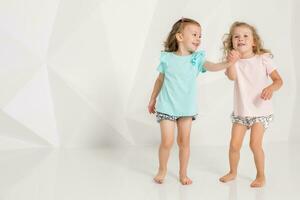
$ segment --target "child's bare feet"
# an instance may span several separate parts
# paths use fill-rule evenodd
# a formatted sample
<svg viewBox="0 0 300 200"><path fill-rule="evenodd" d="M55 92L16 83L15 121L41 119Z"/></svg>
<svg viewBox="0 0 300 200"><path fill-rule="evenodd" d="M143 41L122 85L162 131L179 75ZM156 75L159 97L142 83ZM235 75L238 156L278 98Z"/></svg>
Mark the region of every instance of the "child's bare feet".
<svg viewBox="0 0 300 200"><path fill-rule="evenodd" d="M229 172L229 173L225 175L220 178L219 177L219 181L226 183L227 182L235 179L236 178L236 174Z"/></svg>
<svg viewBox="0 0 300 200"><path fill-rule="evenodd" d="M153 179L156 183L161 184L164 182L164 179L166 175L166 170L159 170L157 174Z"/></svg>
<svg viewBox="0 0 300 200"><path fill-rule="evenodd" d="M265 183L265 177L263 176L257 176L255 180L252 182L250 186L253 187L263 187Z"/></svg>
<svg viewBox="0 0 300 200"><path fill-rule="evenodd" d="M192 184L192 180L188 177L185 175L184 176L180 176L180 181L182 185L188 185Z"/></svg>

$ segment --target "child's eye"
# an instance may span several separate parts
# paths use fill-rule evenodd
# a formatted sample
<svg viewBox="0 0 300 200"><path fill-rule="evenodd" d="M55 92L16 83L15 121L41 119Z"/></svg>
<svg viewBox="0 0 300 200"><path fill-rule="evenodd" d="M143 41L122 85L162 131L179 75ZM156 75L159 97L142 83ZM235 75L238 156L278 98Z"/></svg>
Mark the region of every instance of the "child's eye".
<svg viewBox="0 0 300 200"><path fill-rule="evenodd" d="M203 36L199 35L199 39L200 38Z"/></svg>
<svg viewBox="0 0 300 200"><path fill-rule="evenodd" d="M196 37L196 34L194 34L192 35Z"/></svg>
<svg viewBox="0 0 300 200"><path fill-rule="evenodd" d="M244 35L244 37L248 37L248 35Z"/></svg>
<svg viewBox="0 0 300 200"><path fill-rule="evenodd" d="M234 36L235 39L236 37L236 39L240 37L238 36Z"/></svg>

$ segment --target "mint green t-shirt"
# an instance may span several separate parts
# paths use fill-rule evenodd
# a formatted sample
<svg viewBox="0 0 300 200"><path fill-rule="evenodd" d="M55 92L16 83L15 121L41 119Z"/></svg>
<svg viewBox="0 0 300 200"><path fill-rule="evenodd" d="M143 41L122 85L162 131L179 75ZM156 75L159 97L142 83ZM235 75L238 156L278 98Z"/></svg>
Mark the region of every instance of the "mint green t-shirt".
<svg viewBox="0 0 300 200"><path fill-rule="evenodd" d="M156 111L162 113L174 116L193 116L197 114L197 88L196 79L199 73L203 73L207 71L203 65L205 61L205 51L198 51L190 55L184 56L179 56L172 52L161 52L160 59L160 63L157 68L159 72L164 74L164 81L158 97L158 100L156 106Z"/></svg>

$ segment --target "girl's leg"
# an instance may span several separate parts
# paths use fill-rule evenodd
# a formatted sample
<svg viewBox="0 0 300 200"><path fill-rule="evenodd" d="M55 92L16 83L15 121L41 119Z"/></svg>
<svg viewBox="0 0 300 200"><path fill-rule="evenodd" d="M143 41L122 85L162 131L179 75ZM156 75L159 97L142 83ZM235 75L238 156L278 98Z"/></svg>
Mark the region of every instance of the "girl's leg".
<svg viewBox="0 0 300 200"><path fill-rule="evenodd" d="M229 173L228 173L220 178L219 180L222 182L227 182L236 178L237 172L238 163L240 158L240 148L241 148L244 137L247 130L247 127L244 125L236 123L234 123L232 127L231 139L230 143L229 156L230 169Z"/></svg>
<svg viewBox="0 0 300 200"><path fill-rule="evenodd" d="M179 169L180 182L184 185L188 185L192 183L192 181L187 175L187 170L190 153L190 135L192 122L192 118L190 117L182 117L177 120L178 134L177 138L177 142L179 147L179 152L180 170Z"/></svg>
<svg viewBox="0 0 300 200"><path fill-rule="evenodd" d="M157 174L154 178L154 181L161 184L163 181L167 172L167 164L169 156L169 153L174 141L174 134L175 122L170 120L162 120L161 122L160 120L161 138L161 143L159 149L159 169Z"/></svg>
<svg viewBox="0 0 300 200"><path fill-rule="evenodd" d="M254 159L257 171L256 179L251 183L251 187L261 187L263 186L265 182L264 165L264 160L265 160L264 156L264 152L262 146L263 137L264 133L264 128L262 124L260 123L256 123L252 125L250 139L250 147L253 153L254 157Z"/></svg>

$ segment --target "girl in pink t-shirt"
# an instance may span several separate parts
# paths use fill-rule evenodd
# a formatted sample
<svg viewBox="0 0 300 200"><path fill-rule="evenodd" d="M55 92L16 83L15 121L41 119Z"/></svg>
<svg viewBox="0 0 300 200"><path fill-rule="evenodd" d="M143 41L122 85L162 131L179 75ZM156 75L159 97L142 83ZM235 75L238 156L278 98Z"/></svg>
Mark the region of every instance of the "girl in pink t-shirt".
<svg viewBox="0 0 300 200"><path fill-rule="evenodd" d="M282 80L273 63L272 59L272 55L270 51L263 48L261 40L254 27L244 22L234 22L231 27L229 34L227 34L223 43L224 47L224 57L228 56L230 52L234 51L239 53L240 59L233 65L226 70L226 74L229 79L234 81L234 107L232 115L232 123L233 121L229 153L230 172L220 178L220 182L227 182L236 178L240 153L240 149L247 129L251 130L250 139L250 147L253 153L257 172L256 179L251 183L250 187L261 187L265 184L264 161L264 152L262 146L263 135L273 117L273 113L271 99L273 92L278 90L282 85Z"/></svg>

